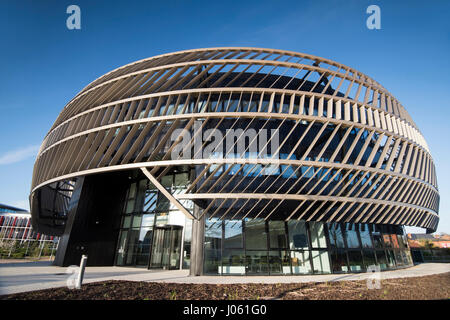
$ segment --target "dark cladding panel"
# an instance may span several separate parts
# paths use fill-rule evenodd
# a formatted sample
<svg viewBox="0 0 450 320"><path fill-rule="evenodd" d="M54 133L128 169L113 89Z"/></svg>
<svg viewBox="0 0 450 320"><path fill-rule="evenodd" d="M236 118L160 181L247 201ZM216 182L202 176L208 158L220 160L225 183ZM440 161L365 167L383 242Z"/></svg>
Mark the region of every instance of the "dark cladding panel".
<svg viewBox="0 0 450 320"><path fill-rule="evenodd" d="M82 254L88 254L87 266L104 266L113 265L114 261L114 256L120 221L120 215L127 187L128 174L124 172L118 172L98 175L86 176L83 180L82 185L78 184L77 185L71 200L65 231L61 238L59 247L54 264L61 266L78 265Z"/></svg>

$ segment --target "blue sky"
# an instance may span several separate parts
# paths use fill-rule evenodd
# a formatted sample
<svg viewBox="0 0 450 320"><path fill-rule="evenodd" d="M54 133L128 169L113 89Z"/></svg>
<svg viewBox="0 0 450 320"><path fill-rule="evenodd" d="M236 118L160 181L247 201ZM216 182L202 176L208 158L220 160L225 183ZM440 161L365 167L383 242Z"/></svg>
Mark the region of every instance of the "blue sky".
<svg viewBox="0 0 450 320"><path fill-rule="evenodd" d="M66 103L86 85L108 71L136 60L163 53L194 48L224 46L246 46L285 49L322 56L350 66L374 78L399 99L409 112L426 138L436 164L441 198L439 232L450 232L450 167L447 162L450 157L449 145L450 91L449 71L450 31L450 2L445 0L428 2L414 1L299 1L164 1L46 1L2 0L0 4L0 68L0 202L26 207L34 160L41 141ZM81 9L81 30L67 30L66 25L66 7L76 3ZM366 9L371 3L381 7L381 30L366 29Z"/></svg>

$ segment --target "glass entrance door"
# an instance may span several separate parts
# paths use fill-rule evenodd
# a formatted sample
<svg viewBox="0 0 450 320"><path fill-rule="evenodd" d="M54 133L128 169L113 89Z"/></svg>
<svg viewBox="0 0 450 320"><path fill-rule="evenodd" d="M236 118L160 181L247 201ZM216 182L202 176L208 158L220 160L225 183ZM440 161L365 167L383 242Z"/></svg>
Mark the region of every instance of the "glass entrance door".
<svg viewBox="0 0 450 320"><path fill-rule="evenodd" d="M149 268L176 269L180 267L181 240L182 236L182 227L172 226L168 227L156 227L154 234L153 243L151 255L149 263Z"/></svg>

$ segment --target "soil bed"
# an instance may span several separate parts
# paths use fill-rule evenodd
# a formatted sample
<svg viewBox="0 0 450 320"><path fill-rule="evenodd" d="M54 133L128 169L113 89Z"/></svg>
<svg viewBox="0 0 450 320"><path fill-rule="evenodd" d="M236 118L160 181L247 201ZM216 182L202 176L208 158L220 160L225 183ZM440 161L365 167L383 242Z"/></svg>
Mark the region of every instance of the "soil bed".
<svg viewBox="0 0 450 320"><path fill-rule="evenodd" d="M0 299L11 300L58 300L62 299L76 300L80 299L87 300L187 300L251 300L266 299L307 300L365 300L380 299L384 300L435 299L450 299L450 272L431 276L392 279L382 280L380 289L368 289L366 281L348 281L275 284L189 284L119 281L109 281L86 284L79 290L71 290L67 288L50 289L0 296Z"/></svg>

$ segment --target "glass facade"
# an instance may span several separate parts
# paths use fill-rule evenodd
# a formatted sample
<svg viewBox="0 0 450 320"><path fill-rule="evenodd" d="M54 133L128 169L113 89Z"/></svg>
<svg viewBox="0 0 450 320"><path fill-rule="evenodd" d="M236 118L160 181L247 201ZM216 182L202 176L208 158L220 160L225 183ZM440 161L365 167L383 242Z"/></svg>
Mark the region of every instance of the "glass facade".
<svg viewBox="0 0 450 320"><path fill-rule="evenodd" d="M413 265L411 255L406 243L402 228L395 226L364 224L307 222L301 220L281 221L266 221L262 219L227 220L210 219L205 222L204 269L204 274L237 275L277 275L320 274L350 272L365 272L370 265L378 265L383 270Z"/></svg>
<svg viewBox="0 0 450 320"><path fill-rule="evenodd" d="M248 219L240 220L207 219L205 223L203 270L205 274L234 275L289 275L364 272L370 265L377 265L383 270L404 267L412 265L412 260L402 228L397 226L367 224L308 222L301 220L278 220ZM155 186L146 179L131 179L121 218L115 262L117 266L140 266L150 268L177 269L190 267L192 228L192 220L187 219ZM172 195L184 193L189 185L189 171L179 170L165 176L159 181ZM182 200L182 204L192 212L194 205L192 201Z"/></svg>
<svg viewBox="0 0 450 320"><path fill-rule="evenodd" d="M115 263L119 266L141 266L151 268L177 269L182 268L188 269L190 265L190 248L192 232L192 221L188 219L151 183L146 179L136 179L131 182L128 190L121 220ZM189 172L180 171L166 175L161 179L161 184L172 194L184 193L189 184ZM183 201L183 205L190 210L194 204L190 201Z"/></svg>

